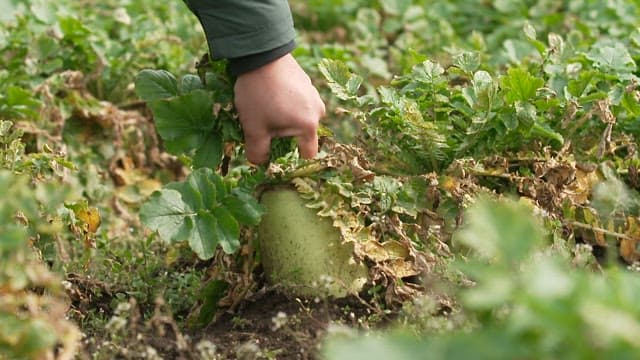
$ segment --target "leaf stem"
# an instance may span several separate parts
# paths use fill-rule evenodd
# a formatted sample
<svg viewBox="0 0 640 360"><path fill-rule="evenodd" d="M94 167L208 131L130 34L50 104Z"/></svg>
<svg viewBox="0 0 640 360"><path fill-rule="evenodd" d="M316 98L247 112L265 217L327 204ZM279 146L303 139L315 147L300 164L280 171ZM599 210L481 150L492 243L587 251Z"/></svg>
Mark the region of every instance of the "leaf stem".
<svg viewBox="0 0 640 360"><path fill-rule="evenodd" d="M620 233L608 230L602 228L587 224L575 221L569 221L564 224L577 227L579 228L591 230L595 232L601 233L605 235L613 236L622 239L632 241L635 239L625 234Z"/></svg>

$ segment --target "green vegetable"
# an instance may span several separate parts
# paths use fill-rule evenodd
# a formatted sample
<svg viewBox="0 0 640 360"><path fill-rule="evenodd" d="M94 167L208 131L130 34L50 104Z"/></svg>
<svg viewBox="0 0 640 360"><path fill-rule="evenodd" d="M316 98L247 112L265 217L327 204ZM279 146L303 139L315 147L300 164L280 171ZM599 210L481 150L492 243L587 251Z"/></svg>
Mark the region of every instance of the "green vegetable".
<svg viewBox="0 0 640 360"><path fill-rule="evenodd" d="M366 266L355 261L353 257L353 246L342 242L339 230L332 226L330 219L318 217L313 209L307 208L305 202L296 191L286 188L278 188L264 193L261 200L265 213L259 228L260 248L263 265L269 281L275 284L281 284L290 292L297 295L310 296L328 295L342 297L360 290L367 280L368 271Z"/></svg>

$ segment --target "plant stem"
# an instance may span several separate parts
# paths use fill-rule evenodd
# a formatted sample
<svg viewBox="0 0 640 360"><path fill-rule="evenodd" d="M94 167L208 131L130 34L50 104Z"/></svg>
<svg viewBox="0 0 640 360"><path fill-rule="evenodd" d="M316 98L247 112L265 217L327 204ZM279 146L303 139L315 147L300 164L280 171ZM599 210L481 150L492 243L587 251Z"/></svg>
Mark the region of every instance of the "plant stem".
<svg viewBox="0 0 640 360"><path fill-rule="evenodd" d="M575 221L569 221L565 224L585 229L593 230L592 231L601 233L605 235L613 236L618 238L631 241L635 239L625 234L620 233L612 231L586 224Z"/></svg>

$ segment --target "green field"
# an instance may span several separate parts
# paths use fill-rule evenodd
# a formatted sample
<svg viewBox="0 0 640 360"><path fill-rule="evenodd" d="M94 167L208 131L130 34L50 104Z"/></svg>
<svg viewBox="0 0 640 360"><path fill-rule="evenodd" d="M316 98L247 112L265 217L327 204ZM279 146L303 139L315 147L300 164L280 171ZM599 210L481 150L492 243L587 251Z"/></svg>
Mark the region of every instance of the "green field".
<svg viewBox="0 0 640 360"><path fill-rule="evenodd" d="M640 359L640 64L640 0L495 0L364 0L290 1L298 34L295 56L315 84L327 106L317 159L302 160L290 138L272 143L270 165L254 166L247 162L233 102L233 82L223 61L206 63L207 44L198 21L181 1L152 3L139 0L74 1L0 0L0 359ZM264 194L287 188L302 200L272 204ZM295 220L278 226L279 214L296 213ZM323 251L331 240L347 252ZM313 267L329 273L306 275ZM308 276L305 285L290 282ZM265 244L266 238L283 241Z"/></svg>

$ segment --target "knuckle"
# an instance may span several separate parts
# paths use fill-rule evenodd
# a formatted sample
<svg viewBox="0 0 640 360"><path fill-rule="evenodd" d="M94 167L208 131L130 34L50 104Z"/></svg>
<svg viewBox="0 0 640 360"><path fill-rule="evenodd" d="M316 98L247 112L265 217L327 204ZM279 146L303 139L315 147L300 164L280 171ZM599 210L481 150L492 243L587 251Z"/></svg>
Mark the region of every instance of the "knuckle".
<svg viewBox="0 0 640 360"><path fill-rule="evenodd" d="M320 102L319 106L320 112L320 117L324 117L326 114L326 107L323 101L321 99Z"/></svg>
<svg viewBox="0 0 640 360"><path fill-rule="evenodd" d="M303 121L300 122L300 128L306 132L314 132L317 130L318 126L318 120L316 117L310 116L306 116L308 117L304 117Z"/></svg>

